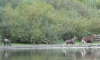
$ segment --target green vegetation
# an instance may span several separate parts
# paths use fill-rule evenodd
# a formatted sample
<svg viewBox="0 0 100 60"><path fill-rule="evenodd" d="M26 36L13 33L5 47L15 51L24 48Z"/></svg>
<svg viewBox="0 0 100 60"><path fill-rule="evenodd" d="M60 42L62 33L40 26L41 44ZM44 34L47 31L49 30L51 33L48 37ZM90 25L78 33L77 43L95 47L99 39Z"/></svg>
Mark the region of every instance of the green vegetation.
<svg viewBox="0 0 100 60"><path fill-rule="evenodd" d="M100 34L100 3L99 5L100 1L98 0L64 0L12 0L0 0L0 40L5 37L10 39L12 42L17 43L21 43L38 44L42 44L40 43L46 44L50 44L59 43L57 42L72 38L75 34L77 36L79 41L81 41L81 38L87 36L88 36L89 31L91 33Z"/></svg>

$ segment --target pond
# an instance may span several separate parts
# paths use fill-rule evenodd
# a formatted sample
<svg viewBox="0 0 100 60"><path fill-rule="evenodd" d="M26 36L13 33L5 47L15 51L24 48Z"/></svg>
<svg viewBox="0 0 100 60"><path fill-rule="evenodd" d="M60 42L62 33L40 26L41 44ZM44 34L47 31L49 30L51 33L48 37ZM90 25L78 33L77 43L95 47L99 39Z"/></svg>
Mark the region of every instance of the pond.
<svg viewBox="0 0 100 60"><path fill-rule="evenodd" d="M0 60L100 60L100 48L95 49L97 48L67 48L65 49L0 49Z"/></svg>

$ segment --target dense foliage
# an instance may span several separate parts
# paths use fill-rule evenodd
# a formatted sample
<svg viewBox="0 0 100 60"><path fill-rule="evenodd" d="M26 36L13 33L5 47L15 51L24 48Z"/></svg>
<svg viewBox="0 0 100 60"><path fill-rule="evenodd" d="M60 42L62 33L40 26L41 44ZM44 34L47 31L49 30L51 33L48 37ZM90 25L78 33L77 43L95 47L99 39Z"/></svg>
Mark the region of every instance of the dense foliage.
<svg viewBox="0 0 100 60"><path fill-rule="evenodd" d="M86 36L90 33L92 33L99 34L100 32L100 1L98 0L0 0L0 40L5 37L10 39L12 42L21 43L29 43L38 44L42 43L49 44L55 43L59 40L63 40L71 38L75 35L79 38L78 40L80 41L82 37Z"/></svg>

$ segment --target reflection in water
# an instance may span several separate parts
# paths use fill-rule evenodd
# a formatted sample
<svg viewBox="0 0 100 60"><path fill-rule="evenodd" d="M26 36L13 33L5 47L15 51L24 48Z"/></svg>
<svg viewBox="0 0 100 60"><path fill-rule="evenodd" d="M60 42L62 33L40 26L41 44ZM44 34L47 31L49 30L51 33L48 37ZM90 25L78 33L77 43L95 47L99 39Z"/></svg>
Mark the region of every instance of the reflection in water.
<svg viewBox="0 0 100 60"><path fill-rule="evenodd" d="M72 49L68 48L70 49L66 48L68 49L25 49L27 50L23 49L16 50L10 49L6 49L0 50L0 52L1 60L100 60L100 55L99 52L100 54L100 49L99 48L97 49L88 48L74 49L70 48Z"/></svg>
<svg viewBox="0 0 100 60"><path fill-rule="evenodd" d="M82 58L89 58L95 60L93 59L97 59L97 57L96 57L94 52L93 49L89 48L87 49L85 49L81 50Z"/></svg>
<svg viewBox="0 0 100 60"><path fill-rule="evenodd" d="M11 59L11 54L10 50L3 49L2 56L2 60L11 60L10 57Z"/></svg>
<svg viewBox="0 0 100 60"><path fill-rule="evenodd" d="M100 55L99 52L100 54L100 49L87 48L83 48L81 49L76 49L78 50L74 49L76 50L70 49L62 49L62 51L63 51L66 58L72 60L81 60L79 59L88 60L99 60L100 59ZM71 58L70 59L70 57L71 57Z"/></svg>
<svg viewBox="0 0 100 60"><path fill-rule="evenodd" d="M70 60L76 60L76 53L77 52L66 49L62 49L62 51L63 51L66 58Z"/></svg>

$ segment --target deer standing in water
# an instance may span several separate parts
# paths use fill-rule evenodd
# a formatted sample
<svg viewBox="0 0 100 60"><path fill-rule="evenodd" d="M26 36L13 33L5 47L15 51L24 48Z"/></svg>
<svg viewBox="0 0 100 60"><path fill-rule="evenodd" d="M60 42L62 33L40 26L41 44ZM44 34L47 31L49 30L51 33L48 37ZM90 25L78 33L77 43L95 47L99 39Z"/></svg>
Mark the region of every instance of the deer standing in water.
<svg viewBox="0 0 100 60"><path fill-rule="evenodd" d="M70 44L75 44L75 41L77 38L75 35L74 38L70 39L65 41L65 44L62 45L62 47L67 45Z"/></svg>

